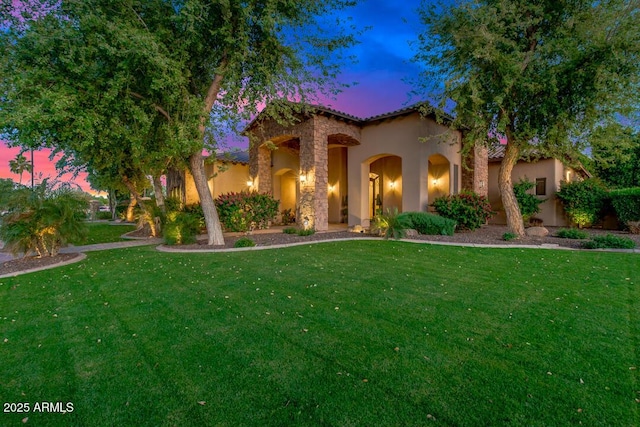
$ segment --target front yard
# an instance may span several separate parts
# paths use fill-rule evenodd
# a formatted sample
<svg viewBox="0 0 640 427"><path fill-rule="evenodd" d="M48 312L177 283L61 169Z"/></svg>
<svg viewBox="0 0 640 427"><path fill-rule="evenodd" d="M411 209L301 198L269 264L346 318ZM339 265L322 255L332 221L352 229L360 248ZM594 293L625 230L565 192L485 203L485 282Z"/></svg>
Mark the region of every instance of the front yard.
<svg viewBox="0 0 640 427"><path fill-rule="evenodd" d="M150 426L255 425L569 425L640 425L639 343L640 329L640 257L636 254L518 249L488 249L447 247L389 241L351 241L238 253L182 254L159 253L149 247L89 253L86 261L61 268L0 281L0 394L3 404L2 425L146 425ZM42 411L42 402L72 404L72 412ZM11 403L29 403L29 412L16 413Z"/></svg>

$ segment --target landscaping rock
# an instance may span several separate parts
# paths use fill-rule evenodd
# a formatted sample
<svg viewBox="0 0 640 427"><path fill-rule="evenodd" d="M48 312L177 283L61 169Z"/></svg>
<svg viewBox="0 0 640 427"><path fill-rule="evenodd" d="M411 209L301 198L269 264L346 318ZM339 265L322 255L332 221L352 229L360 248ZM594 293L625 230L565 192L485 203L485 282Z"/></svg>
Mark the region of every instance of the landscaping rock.
<svg viewBox="0 0 640 427"><path fill-rule="evenodd" d="M356 225L349 229L349 232L358 233L364 233L364 230L361 225Z"/></svg>
<svg viewBox="0 0 640 427"><path fill-rule="evenodd" d="M549 231L544 227L530 227L526 229L526 235L530 237L546 237L549 233Z"/></svg>
<svg viewBox="0 0 640 427"><path fill-rule="evenodd" d="M640 221L630 221L626 223L629 229L630 233L635 234L640 234Z"/></svg>
<svg viewBox="0 0 640 427"><path fill-rule="evenodd" d="M417 230L413 229L406 229L405 232L405 237L410 238L418 237L419 234Z"/></svg>

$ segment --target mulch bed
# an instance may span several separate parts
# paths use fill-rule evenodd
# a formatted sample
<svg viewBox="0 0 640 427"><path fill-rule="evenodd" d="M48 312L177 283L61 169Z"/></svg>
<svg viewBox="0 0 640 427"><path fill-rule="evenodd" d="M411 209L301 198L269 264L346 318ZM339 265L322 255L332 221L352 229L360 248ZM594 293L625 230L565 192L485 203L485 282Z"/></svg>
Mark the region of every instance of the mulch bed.
<svg viewBox="0 0 640 427"><path fill-rule="evenodd" d="M568 248L580 248L583 241L555 237L555 234L560 227L547 227L549 235L545 237L525 237L515 240L505 241L502 236L508 231L506 226L489 225L472 232L462 232L449 236L420 235L411 239L429 242L445 242L467 244L512 245L531 245L540 246L555 245ZM254 241L258 246L267 246L324 240L366 237L378 237L363 233L353 233L345 231L336 232L316 233L309 236L302 236L287 234L279 232L264 234L249 234L242 236L225 237L225 246L208 247L205 240L200 240L197 244L177 246L172 247L186 250L219 249L233 248L236 241L242 237L247 237ZM596 229L588 229L587 231L591 236L611 234L620 235L633 239L640 248L640 236L620 231Z"/></svg>
<svg viewBox="0 0 640 427"><path fill-rule="evenodd" d="M40 258L33 256L29 256L8 261L5 262L0 265L0 275L2 275L39 268L51 266L62 262L71 260L79 256L79 253L65 253L50 257L44 257Z"/></svg>

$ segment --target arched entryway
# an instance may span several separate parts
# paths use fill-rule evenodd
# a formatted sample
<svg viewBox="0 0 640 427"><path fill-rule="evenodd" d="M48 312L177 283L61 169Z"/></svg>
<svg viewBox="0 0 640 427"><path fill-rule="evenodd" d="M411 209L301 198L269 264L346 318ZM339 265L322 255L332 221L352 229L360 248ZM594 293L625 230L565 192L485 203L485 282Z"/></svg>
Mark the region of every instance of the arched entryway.
<svg viewBox="0 0 640 427"><path fill-rule="evenodd" d="M397 209L400 213L402 210L402 160L399 156L391 155L381 155L370 159L369 170L369 195L368 199L369 211L369 218L374 218L377 213Z"/></svg>
<svg viewBox="0 0 640 427"><path fill-rule="evenodd" d="M450 163L447 158L440 154L433 154L428 159L428 181L427 179L428 197L429 203L432 203L436 198L444 196L450 195Z"/></svg>
<svg viewBox="0 0 640 427"><path fill-rule="evenodd" d="M274 198L280 201L279 209L281 214L285 211L290 211L287 213L295 215L298 197L298 191L299 193L297 175L292 169L283 169L275 172L273 180L273 192Z"/></svg>

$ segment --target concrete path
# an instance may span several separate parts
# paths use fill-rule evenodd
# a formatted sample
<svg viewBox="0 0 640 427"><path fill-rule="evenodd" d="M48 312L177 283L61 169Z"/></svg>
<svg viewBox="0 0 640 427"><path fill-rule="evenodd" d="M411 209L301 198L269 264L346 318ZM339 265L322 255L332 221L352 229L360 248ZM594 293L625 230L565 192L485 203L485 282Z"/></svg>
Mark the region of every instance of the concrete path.
<svg viewBox="0 0 640 427"><path fill-rule="evenodd" d="M141 239L129 240L117 242L87 245L75 246L72 245L61 249L59 253L74 253L81 252L79 253L112 249L117 249L140 246L153 245L158 245L164 243L164 239L160 238L149 238L145 239Z"/></svg>

